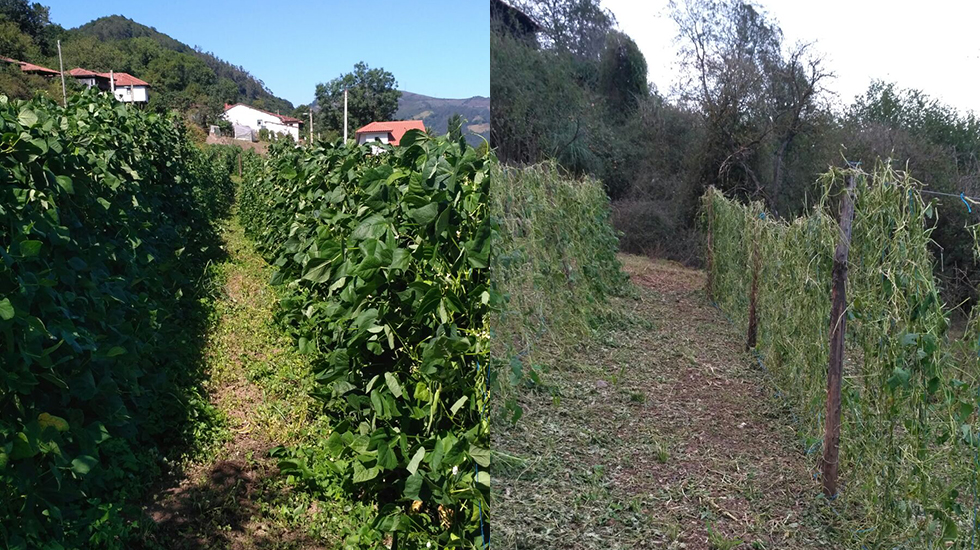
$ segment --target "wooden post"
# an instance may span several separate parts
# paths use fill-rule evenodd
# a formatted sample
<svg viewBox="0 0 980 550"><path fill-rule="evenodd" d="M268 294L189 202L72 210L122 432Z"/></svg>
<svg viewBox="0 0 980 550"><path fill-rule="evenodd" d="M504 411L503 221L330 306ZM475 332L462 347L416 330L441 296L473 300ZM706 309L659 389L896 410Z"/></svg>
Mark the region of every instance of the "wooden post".
<svg viewBox="0 0 980 550"><path fill-rule="evenodd" d="M746 351L750 350L756 346L757 342L758 323L757 314L758 280L761 263L758 238L759 229L756 229L751 236L752 240L751 266L752 274L749 299L750 299L748 321L748 328L746 346ZM752 223L758 223L754 219Z"/></svg>
<svg viewBox="0 0 980 550"><path fill-rule="evenodd" d="M706 215L707 219L707 251L706 266L707 270L706 285L706 293L709 301L714 301L713 287L714 269L713 246L713 232L714 228L713 205L714 201L712 195L708 202Z"/></svg>
<svg viewBox="0 0 980 550"><path fill-rule="evenodd" d="M67 105L66 87L64 74L63 61L61 49L60 40L58 40L57 45L59 60L59 71L62 85L63 95L63 106Z"/></svg>
<svg viewBox="0 0 980 550"><path fill-rule="evenodd" d="M828 497L834 497L837 493L841 421L841 389L846 313L846 286L847 268L852 222L854 214L854 172L847 175L845 193L842 198L840 216L840 236L835 250L832 271L831 310L830 319L830 343L827 385L827 392L823 454L821 467L824 494Z"/></svg>

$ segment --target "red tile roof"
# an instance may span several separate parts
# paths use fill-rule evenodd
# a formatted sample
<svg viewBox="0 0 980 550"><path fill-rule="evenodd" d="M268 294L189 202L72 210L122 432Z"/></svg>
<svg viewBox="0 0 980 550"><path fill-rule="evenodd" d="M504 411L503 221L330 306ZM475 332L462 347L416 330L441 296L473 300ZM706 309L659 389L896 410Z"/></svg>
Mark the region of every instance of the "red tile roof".
<svg viewBox="0 0 980 550"><path fill-rule="evenodd" d="M125 72L104 73L100 73L80 68L74 68L67 72L68 75L78 78L87 78L94 77L109 80L111 75L115 81L115 85L124 87L131 86L150 86L150 84Z"/></svg>
<svg viewBox="0 0 980 550"><path fill-rule="evenodd" d="M298 123L302 126L303 120L286 115L282 115L259 109L249 105L241 104L235 104L225 104L224 109L226 111L237 106L242 106L279 118L284 123Z"/></svg>
<svg viewBox="0 0 980 550"><path fill-rule="evenodd" d="M23 72L30 73L39 73L51 75L56 75L60 74L58 71L41 66L5 57L0 57L0 60L10 63L18 64Z"/></svg>
<svg viewBox="0 0 980 550"><path fill-rule="evenodd" d="M150 86L150 84L127 73L121 72L116 72L111 75L114 77L116 86ZM106 78L110 78L110 73L102 73L98 75Z"/></svg>
<svg viewBox="0 0 980 550"><path fill-rule="evenodd" d="M80 68L75 68L68 71L68 75L75 77L86 77L101 76L100 74L95 72Z"/></svg>
<svg viewBox="0 0 980 550"><path fill-rule="evenodd" d="M400 140L407 131L414 129L425 131L425 127L423 121L419 120L411 120L407 121L396 121L372 122L355 131L355 136L365 133L389 133L389 143L396 146L398 145Z"/></svg>
<svg viewBox="0 0 980 550"><path fill-rule="evenodd" d="M24 72L30 72L41 73L51 75L58 75L61 73L59 71L51 69L41 66L25 62L21 66L21 70Z"/></svg>

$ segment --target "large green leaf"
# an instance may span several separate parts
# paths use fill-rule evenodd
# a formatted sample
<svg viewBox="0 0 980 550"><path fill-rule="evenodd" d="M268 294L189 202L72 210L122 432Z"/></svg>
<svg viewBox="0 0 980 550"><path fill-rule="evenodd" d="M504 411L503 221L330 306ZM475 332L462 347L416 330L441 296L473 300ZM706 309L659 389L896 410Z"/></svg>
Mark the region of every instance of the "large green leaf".
<svg viewBox="0 0 980 550"><path fill-rule="evenodd" d="M8 298L4 298L3 300L0 300L0 319L7 320L11 320L15 315L15 309L12 304Z"/></svg>

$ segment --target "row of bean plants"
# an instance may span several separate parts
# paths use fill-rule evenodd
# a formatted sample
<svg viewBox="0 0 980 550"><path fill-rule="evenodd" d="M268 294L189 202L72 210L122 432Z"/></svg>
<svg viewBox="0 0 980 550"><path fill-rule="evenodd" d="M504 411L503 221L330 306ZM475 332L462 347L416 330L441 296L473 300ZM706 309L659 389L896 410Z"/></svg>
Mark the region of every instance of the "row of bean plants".
<svg viewBox="0 0 980 550"><path fill-rule="evenodd" d="M374 520L346 538L349 547L377 547L380 543L396 548L482 547L488 538L489 446L483 411L487 395L488 339L485 317L498 300L488 280L496 224L488 209L489 171L494 158L467 145L415 131L406 134L399 145L373 155L371 147L321 143L300 149L275 143L265 161L250 159L240 198L240 215L248 235L277 271L272 281L284 291L279 316L303 352L311 354L320 399L333 425L319 449L279 449L281 470L324 490L334 486L374 507Z"/></svg>
<svg viewBox="0 0 980 550"><path fill-rule="evenodd" d="M13 102L0 95L0 548L128 548L127 538L137 530L140 511L132 502L160 470L165 450L193 436L199 420L215 414L198 390L198 358L207 311L198 284L208 257L217 251L213 221L228 207L233 189L227 173L215 169L202 152L186 138L179 118L142 112L98 93L72 95L65 108L43 98Z"/></svg>
<svg viewBox="0 0 980 550"><path fill-rule="evenodd" d="M847 278L846 356L842 394L841 496L834 505L849 527L844 537L858 548L967 548L978 534L975 524L977 398L976 339L968 356L948 332L950 312L940 299L933 273L930 235L937 215L936 205L922 198L920 183L882 163L869 174L856 169L833 170L822 177L824 193L809 214L786 222L768 217L760 204L739 204L712 188L703 196L702 215L709 236L709 287L712 299L740 325L746 327L754 253L760 256L758 291L758 351L794 416L808 452L815 462L820 457L826 394L832 257L840 232L836 219L838 197L845 177L856 177L855 212Z"/></svg>
<svg viewBox="0 0 980 550"><path fill-rule="evenodd" d="M507 369L494 370L493 386L504 391L494 410L514 421L522 414L510 389L519 386L534 388L548 385L539 370L537 350L550 354L593 337L596 331L615 316L608 298L630 294L629 281L617 257L618 237L610 222L609 198L599 180L571 176L551 162L528 166L514 167L496 166L492 173L491 197L494 216L499 220L500 234L492 266L494 286L505 297L491 322L495 355L507 361ZM507 372L506 380L495 379L498 372Z"/></svg>

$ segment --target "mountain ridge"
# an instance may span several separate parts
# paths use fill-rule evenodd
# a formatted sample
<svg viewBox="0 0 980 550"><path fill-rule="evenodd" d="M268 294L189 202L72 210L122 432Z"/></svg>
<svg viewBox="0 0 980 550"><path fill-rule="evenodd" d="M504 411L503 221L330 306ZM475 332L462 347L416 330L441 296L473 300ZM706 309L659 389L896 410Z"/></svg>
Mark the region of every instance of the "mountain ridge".
<svg viewBox="0 0 980 550"><path fill-rule="evenodd" d="M467 122L463 129L468 142L476 146L485 139L489 139L490 119L490 97L474 96L467 98L441 98L419 94L402 90L402 95L399 99L399 106L394 118L404 120L422 120L428 128L441 135L447 132L449 119L455 114L460 114Z"/></svg>

